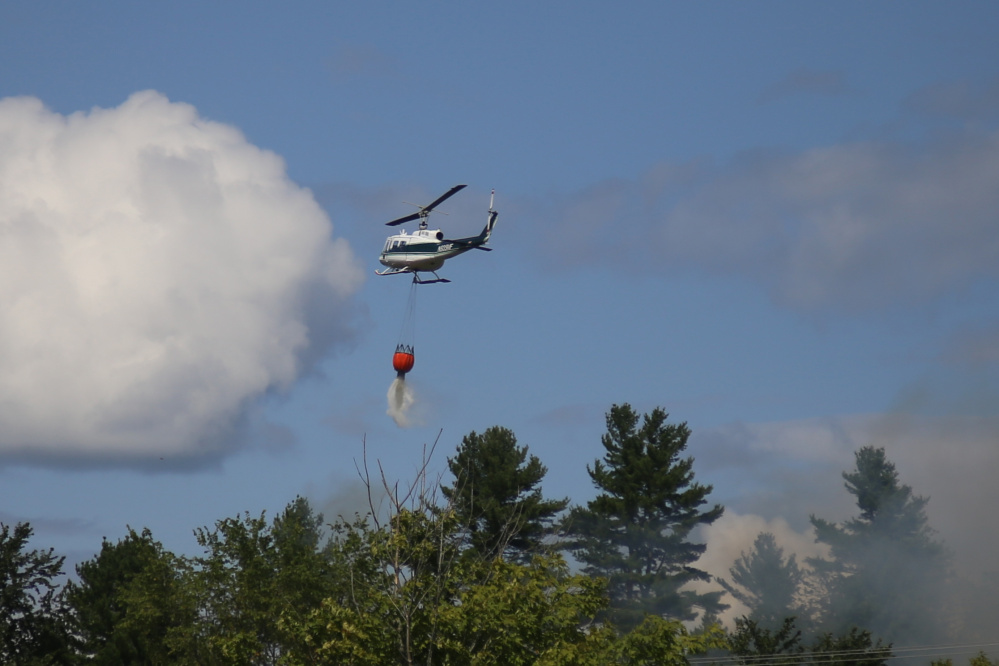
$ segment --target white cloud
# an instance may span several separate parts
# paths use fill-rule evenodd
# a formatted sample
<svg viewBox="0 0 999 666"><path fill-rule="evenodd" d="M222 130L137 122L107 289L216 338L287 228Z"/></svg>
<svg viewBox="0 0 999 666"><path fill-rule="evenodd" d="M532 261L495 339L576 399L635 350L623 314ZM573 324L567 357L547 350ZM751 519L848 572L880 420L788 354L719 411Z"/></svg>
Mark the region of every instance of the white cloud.
<svg viewBox="0 0 999 666"><path fill-rule="evenodd" d="M615 180L597 184L537 212L550 236L545 248L545 261L587 267L613 265L636 271L670 272L689 269L752 279L762 284L780 304L803 311L875 312L887 307L921 305L962 293L980 281L993 286L999 278L999 232L995 211L999 209L999 133L970 129L914 144L895 141L858 141L795 153L749 152L725 166L700 163L658 165L636 181Z"/></svg>
<svg viewBox="0 0 999 666"><path fill-rule="evenodd" d="M237 129L200 118L193 106L171 102L155 91L137 92L119 107L63 116L48 110L35 98L0 99L0 305L0 457L33 460L86 460L139 461L164 456L195 460L220 454L249 403L266 391L286 389L323 350L343 339L349 330L350 298L362 280L356 259L345 241L333 238L330 221L309 192L288 180L280 157L249 144ZM321 299L324 312L310 307Z"/></svg>

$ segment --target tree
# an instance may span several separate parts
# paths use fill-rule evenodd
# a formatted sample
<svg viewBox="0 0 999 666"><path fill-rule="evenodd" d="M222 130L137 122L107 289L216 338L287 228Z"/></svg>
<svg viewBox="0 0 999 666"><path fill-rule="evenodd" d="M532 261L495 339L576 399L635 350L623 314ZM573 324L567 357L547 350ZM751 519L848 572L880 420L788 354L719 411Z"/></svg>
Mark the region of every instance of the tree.
<svg viewBox="0 0 999 666"><path fill-rule="evenodd" d="M900 484L895 466L887 459L884 449L865 446L855 453L856 469L843 474L847 491L856 497L860 515L840 525L812 516L811 521L816 533L816 541L829 545L831 558L808 558L825 592L818 619L827 630L843 634L853 627L862 627L890 640L917 643L925 643L942 637L943 625L935 618L943 602L943 590L949 574L949 558L942 542L935 539L925 513L928 498L913 495L910 486Z"/></svg>
<svg viewBox="0 0 999 666"><path fill-rule="evenodd" d="M447 459L454 481L453 486L440 488L455 511L459 522L467 527L470 533L469 542L474 551L486 558L509 554L526 560L540 549L542 540L550 532L554 517L568 505L568 498L557 500L544 500L539 484L548 470L535 455L528 456L528 448L518 446L513 431L496 426L488 429L481 435L473 432L463 438L455 457Z"/></svg>
<svg viewBox="0 0 999 666"><path fill-rule="evenodd" d="M9 526L0 523L0 663L18 665L71 664L72 647L68 627L68 617L61 600L55 580L62 574L63 557L54 555L53 551L25 550L33 531L29 523L18 523L11 532Z"/></svg>
<svg viewBox="0 0 999 666"><path fill-rule="evenodd" d="M365 464L362 480L367 484L372 511L368 516L334 522L329 555L338 585L306 618L281 617L282 629L297 637L296 647L286 655L288 664L333 663L360 665L453 663L466 664L604 663L592 654L605 649L603 630L586 631L595 611L606 603L603 582L582 575L570 576L564 562L556 556L539 556L524 565L499 558L466 557L461 553L468 533L451 501L440 505L432 491L440 485L426 483L426 459L415 481L403 490L381 478L388 512L374 510L372 483Z"/></svg>
<svg viewBox="0 0 999 666"><path fill-rule="evenodd" d="M763 627L755 620L745 616L735 620L735 629L730 638L730 648L733 653L746 659L741 660L746 664L763 661L769 664L790 665L802 663L805 649L801 642L802 632L797 628L793 615L783 618L780 628Z"/></svg>
<svg viewBox="0 0 999 666"><path fill-rule="evenodd" d="M314 514L307 500L298 497L269 526L263 514L255 518L248 515L218 521L214 530L198 529L195 538L205 550L205 556L196 558L186 577L188 588L198 609L195 627L173 641L177 651L193 662L229 664L276 664L289 651L295 648L296 635L283 631L279 618L302 618L332 594L334 582L321 534L322 516Z"/></svg>
<svg viewBox="0 0 999 666"><path fill-rule="evenodd" d="M749 554L744 552L730 569L732 583L720 578L719 583L738 600L749 608L748 618L765 627L776 629L786 617L799 615L800 611L795 599L804 574L797 564L795 555L791 554L785 560L783 549L778 546L772 533L763 532L758 535Z"/></svg>
<svg viewBox="0 0 999 666"><path fill-rule="evenodd" d="M715 624L705 627L703 631L691 634L681 622L648 615L634 630L610 643L605 659L597 664L620 664L630 666L689 666L689 657L693 655L706 654L709 650L728 649L728 639L721 625Z"/></svg>
<svg viewBox="0 0 999 666"><path fill-rule="evenodd" d="M999 666L999 659L991 660L987 654L983 651L980 651L973 656L969 658L969 666ZM953 660L950 658L943 658L931 661L931 666L953 666Z"/></svg>
<svg viewBox="0 0 999 666"><path fill-rule="evenodd" d="M166 640L169 629L179 623L193 621L193 613L189 611L181 622L180 606L176 603L180 582L173 555L165 551L147 528L138 534L130 528L126 537L116 543L104 540L99 554L93 559L80 563L76 568L79 581L67 583L66 599L74 614L76 631L80 638L80 651L88 663L100 665L165 663L170 653Z"/></svg>
<svg viewBox="0 0 999 666"><path fill-rule="evenodd" d="M574 507L564 523L566 545L590 575L608 577L613 621L626 630L637 626L646 614L686 621L696 618L695 605L714 614L725 607L719 600L721 592L700 594L682 589L688 582L711 579L707 573L692 566L706 548L687 539L695 526L711 524L723 513L720 504L706 511L700 510L712 488L693 481L693 458L681 458L691 431L685 424L667 424L668 415L658 407L641 419L629 405L614 405L606 416L607 432L601 440L607 454L587 469L594 483L602 492L585 507Z"/></svg>
<svg viewBox="0 0 999 666"><path fill-rule="evenodd" d="M784 618L780 628L772 630L761 626L754 620L744 617L736 619L736 627L729 640L732 652L741 658L742 663L748 666L763 663L787 666L806 663L817 665L856 666L883 666L892 655L890 645L882 646L880 639L874 644L869 631L853 628L844 634L838 636L828 633L818 635L807 651L802 642L802 632L796 626L794 617Z"/></svg>
<svg viewBox="0 0 999 666"><path fill-rule="evenodd" d="M471 666L603 666L607 664L686 664L686 655L726 645L723 631L717 626L692 637L680 623L652 617L629 635L620 638L610 625L595 622L596 614L607 605L606 580L570 573L567 563L557 554L540 554L528 562L461 556L466 532L452 504L441 505L423 490L429 487L421 477L402 492L382 478L389 505L387 517L376 514L335 523L330 556L340 586L304 619L281 616L282 630L297 637L294 648L284 655L285 664L345 664L363 666L430 664L463 664Z"/></svg>
<svg viewBox="0 0 999 666"><path fill-rule="evenodd" d="M831 633L823 633L818 636L812 646L812 662L817 666L824 665L847 666L884 666L887 660L892 657L891 644L882 645L881 638L874 642L870 631L852 627L848 631L838 636Z"/></svg>

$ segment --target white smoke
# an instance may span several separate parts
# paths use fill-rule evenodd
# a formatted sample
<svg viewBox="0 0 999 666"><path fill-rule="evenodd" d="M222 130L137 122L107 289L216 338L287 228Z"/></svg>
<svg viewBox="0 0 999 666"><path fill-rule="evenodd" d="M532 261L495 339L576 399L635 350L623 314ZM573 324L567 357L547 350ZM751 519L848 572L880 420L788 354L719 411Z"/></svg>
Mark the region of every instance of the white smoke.
<svg viewBox="0 0 999 666"><path fill-rule="evenodd" d="M787 555L796 554L799 566L810 556L823 555L808 521L810 514L839 524L859 514L855 499L844 487L842 473L854 469L854 452L864 445L884 447L889 460L896 465L900 483L911 486L913 494L930 498L925 510L930 527L953 555L952 607L964 615L950 618L959 636L988 636L999 623L999 605L995 601L995 581L999 580L994 554L999 546L999 490L993 481L995 469L999 469L999 420L992 413L997 393L990 387L978 387L977 395L951 400L932 385L920 396L917 390L897 413L756 424L734 424L696 434L697 466L729 493L724 516L700 532L699 538L708 548L696 566L715 576L731 579L729 569L742 551L749 552L759 532L772 532ZM724 601L733 606L721 616L728 624L746 610L726 594ZM699 592L721 589L716 583L699 583L690 587Z"/></svg>
<svg viewBox="0 0 999 666"><path fill-rule="evenodd" d="M795 555L798 565L804 568L807 557L822 557L828 555L828 547L817 543L811 528L802 533L793 529L784 518L778 517L767 520L761 516L752 514L742 515L727 508L725 512L714 524L702 527L699 538L707 547L704 553L694 566L707 572L715 579L724 578L731 582L732 578L730 571L738 559L745 553L751 552L756 538L761 532L768 532L774 535L778 546L783 550L785 558ZM727 593L722 601L730 606L719 615L719 620L727 627L734 627L734 620L750 610ZM687 588L700 593L704 593L721 589L716 579L709 582L699 581L690 584Z"/></svg>
<svg viewBox="0 0 999 666"><path fill-rule="evenodd" d="M363 278L347 242L332 238L331 222L309 192L288 180L281 157L251 145L236 128L202 119L192 105L171 102L156 91L136 92L122 106L61 116L28 97L0 99L0 397L0 459L141 461L156 455L198 460L224 451L250 403L266 391L287 388L323 351L349 333L350 298Z"/></svg>
<svg viewBox="0 0 999 666"><path fill-rule="evenodd" d="M401 377L397 377L390 386L387 394L388 404L387 414L392 417L398 427L404 428L415 425L410 411L415 401L415 394L411 386Z"/></svg>

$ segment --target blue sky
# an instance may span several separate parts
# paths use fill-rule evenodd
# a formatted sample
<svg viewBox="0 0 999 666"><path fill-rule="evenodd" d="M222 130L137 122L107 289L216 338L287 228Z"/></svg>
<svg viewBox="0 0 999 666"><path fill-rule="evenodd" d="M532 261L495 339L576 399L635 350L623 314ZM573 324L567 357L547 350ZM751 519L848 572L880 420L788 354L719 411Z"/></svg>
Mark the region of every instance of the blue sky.
<svg viewBox="0 0 999 666"><path fill-rule="evenodd" d="M464 433L506 425L549 467L545 493L584 502L594 494L584 466L600 456L604 413L614 402L665 410L691 426L695 471L729 510L707 537L712 569L721 574L763 527L806 554L808 514L842 521L852 510L839 475L862 444L885 446L905 482L930 499L930 517L970 578L993 566L982 555L998 546L993 476L999 467L999 216L999 5L985 2L833 3L505 3L490 8L467 3L12 3L0 7L0 249L4 260L0 408L0 521L31 521L39 544L81 561L131 527L148 526L169 549L195 554L192 530L244 511L274 513L300 493L330 514L362 508L356 469L364 451L394 479L411 480L426 446L442 434L429 468L438 474ZM457 257L441 271L452 283L418 289L414 427L400 430L385 413L392 358L409 292L408 279L373 276L388 221L459 183L470 185L430 220L453 236L479 232L493 187L500 216L489 252Z"/></svg>

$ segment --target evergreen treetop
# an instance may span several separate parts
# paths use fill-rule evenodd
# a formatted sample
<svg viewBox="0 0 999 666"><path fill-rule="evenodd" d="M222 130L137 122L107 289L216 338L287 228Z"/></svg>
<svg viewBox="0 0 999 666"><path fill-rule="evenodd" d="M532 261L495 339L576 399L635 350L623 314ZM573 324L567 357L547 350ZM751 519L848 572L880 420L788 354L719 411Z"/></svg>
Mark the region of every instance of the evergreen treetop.
<svg viewBox="0 0 999 666"><path fill-rule="evenodd" d="M659 408L641 417L629 404L614 405L606 416L607 432L600 439L607 453L586 470L601 493L584 507L575 507L566 521L567 546L583 564L585 573L608 577L615 622L626 628L636 625L646 613L685 620L696 618L695 605L713 613L725 607L719 601L720 593L699 594L681 589L687 582L710 579L709 574L692 566L705 550L705 545L687 541L695 526L714 522L724 510L720 504L704 511L700 510L713 487L694 482L693 457L681 458L691 432L685 423L667 424L668 413Z"/></svg>
<svg viewBox="0 0 999 666"><path fill-rule="evenodd" d="M823 589L817 613L819 622L827 631L842 632L854 626L863 627L892 641L915 642L944 637L944 629L936 619L936 611L942 606L944 589L949 575L949 556L942 542L938 541L929 525L925 509L929 498L914 495L908 485L901 484L894 464L887 459L884 449L866 446L855 452L856 469L842 473L847 491L856 497L859 515L839 525L811 515L811 521L816 533L816 541L829 545L831 557L807 559Z"/></svg>
<svg viewBox="0 0 999 666"><path fill-rule="evenodd" d="M528 446L518 446L514 433L506 428L494 426L479 434L474 431L464 437L454 457L447 460L455 480L452 486L440 488L454 509L460 524L469 530L469 543L473 550L487 559L505 554L524 559L540 550L544 537L551 532L554 517L568 506L568 498L551 500L543 497L540 484L548 470L535 455L528 455Z"/></svg>
<svg viewBox="0 0 999 666"><path fill-rule="evenodd" d="M730 569L731 583L723 579L719 579L720 584L739 601L749 608L748 618L768 629L776 630L787 617L800 615L796 597L805 575L798 565L794 554L784 557L784 550L777 545L775 536L767 531L758 535L750 552L743 552Z"/></svg>

